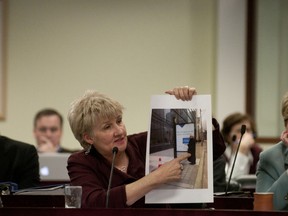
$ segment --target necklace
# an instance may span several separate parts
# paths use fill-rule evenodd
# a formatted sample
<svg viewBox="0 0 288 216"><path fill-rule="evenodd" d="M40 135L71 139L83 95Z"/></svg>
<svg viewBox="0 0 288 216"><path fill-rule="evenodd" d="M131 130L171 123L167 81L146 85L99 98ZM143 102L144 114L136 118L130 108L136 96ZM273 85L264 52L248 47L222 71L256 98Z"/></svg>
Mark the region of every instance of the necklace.
<svg viewBox="0 0 288 216"><path fill-rule="evenodd" d="M120 158L121 162L118 166L116 164L116 168L120 170L122 172L127 173L128 166L129 162L128 156L125 154L127 153L123 154L122 158L121 160Z"/></svg>

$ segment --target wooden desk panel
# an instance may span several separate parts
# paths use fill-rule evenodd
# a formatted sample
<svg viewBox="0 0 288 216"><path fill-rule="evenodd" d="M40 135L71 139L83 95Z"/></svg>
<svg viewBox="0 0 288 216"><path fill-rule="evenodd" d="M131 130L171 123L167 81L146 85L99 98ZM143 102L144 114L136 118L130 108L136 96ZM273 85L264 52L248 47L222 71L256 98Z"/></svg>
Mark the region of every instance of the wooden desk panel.
<svg viewBox="0 0 288 216"><path fill-rule="evenodd" d="M65 207L65 201L63 195L5 195L7 196L2 196L2 200L4 207ZM202 208L217 209L236 209L253 210L253 197L214 197L214 202L205 204L197 203L199 204L172 204L170 205L172 209L198 209Z"/></svg>
<svg viewBox="0 0 288 216"><path fill-rule="evenodd" d="M232 216L269 216L287 215L287 212L275 211L265 212L257 211L253 211L253 198L249 197L214 197L214 203L210 203L202 206L202 209L197 208L197 205L189 204L176 204L172 206L172 208L159 209L154 208L136 209L109 209L101 208L79 209L64 209L64 195L13 195L2 196L4 208L0 208L0 216L51 216L49 215L58 216L135 216Z"/></svg>
<svg viewBox="0 0 288 216"><path fill-rule="evenodd" d="M7 196L2 196L2 200L4 207L65 207L65 201L63 195L5 195ZM253 210L253 203L254 199L251 197L223 197L214 197L214 202L205 204L197 203L199 204L171 204L171 208L176 209L180 209L178 208L185 209L205 208L216 209L238 209Z"/></svg>
<svg viewBox="0 0 288 216"><path fill-rule="evenodd" d="M3 204L4 208L9 207L65 207L65 200L63 195L14 195L6 195L1 197Z"/></svg>
<svg viewBox="0 0 288 216"><path fill-rule="evenodd" d="M3 216L50 216L50 215L57 216L112 216L233 216L281 216L286 216L288 212L275 211L265 212L246 210L218 210L196 209L191 210L185 209L124 209L104 209L100 208L90 209L76 209L54 208L2 208L0 211L0 215Z"/></svg>
<svg viewBox="0 0 288 216"><path fill-rule="evenodd" d="M254 198L252 197L223 197L219 196L221 197L214 197L214 201L213 203L209 203L208 202L207 207L217 209L236 209L249 210L253 210L254 205L253 207Z"/></svg>

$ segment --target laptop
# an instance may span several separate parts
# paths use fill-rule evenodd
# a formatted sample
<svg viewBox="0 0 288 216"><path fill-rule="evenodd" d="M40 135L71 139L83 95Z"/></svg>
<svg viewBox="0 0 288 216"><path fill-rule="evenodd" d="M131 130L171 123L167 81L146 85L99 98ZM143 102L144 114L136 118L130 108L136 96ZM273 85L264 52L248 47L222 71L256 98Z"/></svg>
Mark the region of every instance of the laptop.
<svg viewBox="0 0 288 216"><path fill-rule="evenodd" d="M41 181L68 181L70 180L68 175L67 166L67 162L68 158L70 155L70 153L39 153L39 167L40 177Z"/></svg>

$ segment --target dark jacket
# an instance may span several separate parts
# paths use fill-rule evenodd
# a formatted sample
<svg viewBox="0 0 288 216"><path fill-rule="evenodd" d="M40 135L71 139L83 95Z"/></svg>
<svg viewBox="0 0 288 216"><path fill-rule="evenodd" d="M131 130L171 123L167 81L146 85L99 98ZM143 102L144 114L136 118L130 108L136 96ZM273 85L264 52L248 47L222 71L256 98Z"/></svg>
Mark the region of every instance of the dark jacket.
<svg viewBox="0 0 288 216"><path fill-rule="evenodd" d="M11 139L7 137L0 136L0 182L4 182L8 181L13 182L18 184L18 189L20 189L38 186L40 181L39 172L39 167L38 156L36 148L32 145Z"/></svg>
<svg viewBox="0 0 288 216"><path fill-rule="evenodd" d="M212 123L215 129L212 134L213 146L213 159L214 161L218 159L219 157L223 155L226 149L226 145L225 144L224 139L220 131L220 129L218 121L214 118L212 118Z"/></svg>

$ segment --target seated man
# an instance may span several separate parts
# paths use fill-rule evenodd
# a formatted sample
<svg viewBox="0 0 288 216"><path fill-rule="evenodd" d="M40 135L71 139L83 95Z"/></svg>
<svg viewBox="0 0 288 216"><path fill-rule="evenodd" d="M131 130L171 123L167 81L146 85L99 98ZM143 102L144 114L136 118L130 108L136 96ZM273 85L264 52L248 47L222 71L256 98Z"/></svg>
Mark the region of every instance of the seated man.
<svg viewBox="0 0 288 216"><path fill-rule="evenodd" d="M274 210L288 210L288 189L287 185L288 179L288 91L284 96L282 100L282 115L284 122L285 128L281 135L281 141L278 143L267 149L260 154L260 158L257 169L257 173L256 192L274 192Z"/></svg>
<svg viewBox="0 0 288 216"><path fill-rule="evenodd" d="M13 182L17 184L19 189L27 188L32 187L38 186L40 180L39 175L39 168L38 155L36 149L33 145L27 144L19 141L13 140L9 138L4 136L0 136L0 182Z"/></svg>
<svg viewBox="0 0 288 216"><path fill-rule="evenodd" d="M63 118L59 112L53 109L44 109L42 110L41 110L35 115L34 120L34 136L36 140L37 144L37 149L39 153L50 152L67 153L71 153L77 151L68 149L62 147L60 143L61 141L63 125Z"/></svg>

